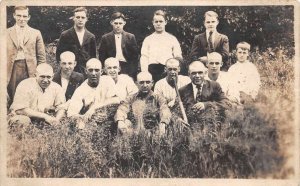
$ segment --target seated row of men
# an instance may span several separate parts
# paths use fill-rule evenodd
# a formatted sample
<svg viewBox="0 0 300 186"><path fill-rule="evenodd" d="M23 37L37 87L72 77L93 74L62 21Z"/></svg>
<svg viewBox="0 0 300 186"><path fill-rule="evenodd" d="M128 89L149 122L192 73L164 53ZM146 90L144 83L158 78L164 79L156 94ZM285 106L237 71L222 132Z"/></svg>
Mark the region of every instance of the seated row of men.
<svg viewBox="0 0 300 186"><path fill-rule="evenodd" d="M238 104L248 99L255 99L260 85L260 80L259 75L255 66L247 60L250 48L249 44L242 42L237 45L237 56L238 62L230 68L228 72L221 72L220 69L222 65L222 57L219 53L213 52L208 55L207 69L201 61L195 61L190 64L188 70L189 76L178 75L180 68L180 63L177 59L173 58L167 60L165 69L167 76L156 83L154 89L154 93L152 90L153 84L152 75L147 72L138 73L136 85L128 75L123 74L119 74L120 68L118 59L114 58L109 58L105 60L104 72L108 75L102 75L102 66L100 61L95 58L90 59L86 64L86 72L87 80L84 80L84 75L73 71L76 64L74 53L68 51L61 54L60 59L61 70L54 74L53 69L49 64L44 63L37 66L35 77L26 79L18 85L13 103L10 109L14 116L10 120L10 122L29 122L32 120L44 121L49 124L56 125L63 116L81 118L86 122L95 113L96 109L111 104L120 104L115 116L115 120L118 124L119 129L123 131L135 127L127 119L128 112L132 111L136 118L142 118L144 111L158 110L159 114L159 132L164 133L166 125L170 122L171 116L170 108L177 106L175 86L179 88L180 96L186 110L205 110L207 103L216 102L220 105L229 100Z"/></svg>

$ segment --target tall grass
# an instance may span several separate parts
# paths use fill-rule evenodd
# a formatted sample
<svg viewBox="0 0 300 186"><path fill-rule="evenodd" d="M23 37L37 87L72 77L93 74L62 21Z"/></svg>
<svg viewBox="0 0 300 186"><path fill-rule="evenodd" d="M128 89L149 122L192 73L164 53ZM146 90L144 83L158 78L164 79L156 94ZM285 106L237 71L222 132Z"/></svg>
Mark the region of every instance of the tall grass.
<svg viewBox="0 0 300 186"><path fill-rule="evenodd" d="M15 127L9 129L8 142L8 176L13 177L104 177L159 178L187 177L198 178L288 178L294 174L293 168L289 161L292 155L290 150L293 146L294 132L293 120L295 95L293 91L294 75L293 60L283 60L271 59L263 53L258 57L253 57L254 62L258 68L261 75L262 85L257 102L247 104L242 108L238 108L226 112L226 118L219 118L218 114L213 107L204 115L190 113L194 119L192 122L193 130L179 130L178 123L174 118L165 136L159 136L153 131L145 131L135 135L126 135L120 136L115 133L115 126L113 122L113 117L118 105L112 105L98 110L82 131L75 127L75 120L66 118L62 121L60 126L54 128L48 127L41 130L33 126L28 126L22 129Z"/></svg>

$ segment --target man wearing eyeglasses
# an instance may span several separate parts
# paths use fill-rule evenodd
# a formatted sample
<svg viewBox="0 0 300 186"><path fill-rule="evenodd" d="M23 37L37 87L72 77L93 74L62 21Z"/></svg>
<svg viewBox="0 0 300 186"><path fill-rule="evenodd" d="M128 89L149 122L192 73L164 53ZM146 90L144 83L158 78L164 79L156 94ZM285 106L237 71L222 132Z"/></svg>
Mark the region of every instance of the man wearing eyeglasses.
<svg viewBox="0 0 300 186"><path fill-rule="evenodd" d="M142 72L137 75L137 84L139 92L127 97L125 101L120 104L116 113L115 118L116 123L117 121L119 131L123 133L129 133L134 131L139 132L146 129L154 129L158 128L159 134L164 134L166 125L168 125L170 121L171 117L171 113L164 99L161 95L153 93L151 89L153 85L152 75L148 72ZM131 123L128 119L128 112L132 112L135 122Z"/></svg>
<svg viewBox="0 0 300 186"><path fill-rule="evenodd" d="M138 49L136 40L135 35L124 31L123 28L126 24L125 17L121 12L116 12L112 14L110 23L113 29L112 31L102 36L100 43L99 50L99 58L103 66L106 59L110 57L117 58L120 64L121 69L120 73L124 74L128 74L130 76L135 79L138 65Z"/></svg>
<svg viewBox="0 0 300 186"><path fill-rule="evenodd" d="M87 9L83 7L79 7L74 10L74 15L72 18L74 22L74 26L71 28L61 33L58 43L56 53L56 58L57 62L59 62L61 53L65 52L66 51L70 51L74 53L76 57L76 59L77 65L76 65L74 70L83 74L85 73L85 69L86 63L90 58L95 58L96 56L96 42L95 35L90 32L86 29L85 25L88 20L87 15Z"/></svg>
<svg viewBox="0 0 300 186"><path fill-rule="evenodd" d="M16 92L13 102L10 109L11 111L10 116L13 116L9 121L10 124L25 124L23 125L29 124L34 121L41 122L46 122L47 124L54 125L58 124L59 120L64 116L65 110L61 109L59 106L65 102L65 97L62 89L56 82L52 82L53 74L53 68L49 64L43 63L38 65L36 69L35 77L28 78L19 83Z"/></svg>
<svg viewBox="0 0 300 186"><path fill-rule="evenodd" d="M67 112L67 117L78 117L83 119L86 121L90 118L97 108L109 104L116 103L120 102L118 98L114 98L115 94L116 95L113 78L106 76L101 77L102 72L101 68L102 68L101 62L95 58L91 58L86 64L86 72L87 78L75 91L70 101Z"/></svg>
<svg viewBox="0 0 300 186"><path fill-rule="evenodd" d="M29 77L34 77L35 72L37 65L45 62L46 60L45 48L42 36L39 30L37 30L28 26L28 22L30 19L29 11L28 7L24 6L17 6L14 8L14 12L13 16L16 22L13 27L8 28L7 33L7 92L11 100L13 100L17 85L23 80Z"/></svg>
<svg viewBox="0 0 300 186"><path fill-rule="evenodd" d="M155 85L154 89L154 93L162 95L166 100L169 107L173 107L176 98L175 81L176 83L178 88L180 88L190 83L191 81L189 77L188 76L178 75L180 71L180 64L179 60L174 58L171 58L167 60L165 66L166 64L165 70L167 74L166 78L164 78L158 81Z"/></svg>

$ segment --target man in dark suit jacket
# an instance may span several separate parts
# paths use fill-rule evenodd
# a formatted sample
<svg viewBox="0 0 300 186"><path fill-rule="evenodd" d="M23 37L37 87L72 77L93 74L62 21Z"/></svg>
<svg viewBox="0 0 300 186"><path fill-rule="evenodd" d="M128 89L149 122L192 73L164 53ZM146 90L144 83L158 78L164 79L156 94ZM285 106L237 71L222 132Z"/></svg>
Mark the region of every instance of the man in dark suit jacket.
<svg viewBox="0 0 300 186"><path fill-rule="evenodd" d="M102 36L100 43L99 50L99 58L102 63L102 66L104 66L104 62L107 58L112 57L119 59L121 69L120 73L124 73L129 75L134 78L135 78L137 70L138 64L138 49L135 37L135 35L124 31L123 28L126 23L125 18L123 14L119 12L114 12L111 17L111 24L114 30Z"/></svg>
<svg viewBox="0 0 300 186"><path fill-rule="evenodd" d="M204 25L206 29L206 31L205 32L195 36L192 46L190 57L192 61L199 60L205 64L207 63L207 55L212 52L217 52L221 54L222 56L222 60L224 63L224 69L229 68L225 65L228 60L229 52L229 41L227 36L219 33L217 31L217 26L219 22L218 19L218 14L212 11L209 11L205 13L204 18L205 16Z"/></svg>
<svg viewBox="0 0 300 186"><path fill-rule="evenodd" d="M61 70L54 74L53 81L57 83L62 86L62 87L65 92L66 101L70 99L75 91L81 84L84 80L84 78L83 74L76 72L73 71L76 64L75 57L74 53L73 53L69 51L65 51L67 52L63 52L60 56L60 64Z"/></svg>
<svg viewBox="0 0 300 186"><path fill-rule="evenodd" d="M86 8L82 7L81 7L74 9L74 15L73 19L74 23L74 27L71 28L63 32L62 33L59 39L58 46L57 44L56 57L58 63L60 55L60 54L65 51L70 51L74 53L76 57L77 64L75 68L75 71L80 72L84 74L85 72L85 66L87 61L91 58L95 58L96 56L96 42L95 35L88 31L85 27L85 25L87 21L87 12Z"/></svg>
<svg viewBox="0 0 300 186"><path fill-rule="evenodd" d="M208 107L213 106L218 106L223 108L227 108L228 100L224 94L221 87L217 82L204 79L205 75L206 75L207 71L206 67L199 61L193 61L189 66L189 75L192 82L185 86L179 89L179 93L187 114L192 112L197 113L204 110L205 111Z"/></svg>

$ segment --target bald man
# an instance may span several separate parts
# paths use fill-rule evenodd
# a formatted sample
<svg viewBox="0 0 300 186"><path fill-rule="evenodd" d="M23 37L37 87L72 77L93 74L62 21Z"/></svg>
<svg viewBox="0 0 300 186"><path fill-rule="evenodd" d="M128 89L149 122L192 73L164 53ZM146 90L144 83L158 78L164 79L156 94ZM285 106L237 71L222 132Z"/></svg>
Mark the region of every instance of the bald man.
<svg viewBox="0 0 300 186"><path fill-rule="evenodd" d="M13 103L10 109L12 113L14 113L17 115L10 119L10 123L20 122L24 124L28 124L33 121L44 122L48 124L53 125L57 124L64 115L64 109L58 109L61 104L65 103L65 97L62 89L56 82L52 82L53 74L53 68L49 64L43 63L38 65L36 69L35 77L26 79L20 82L17 88Z"/></svg>
<svg viewBox="0 0 300 186"><path fill-rule="evenodd" d="M86 64L86 72L87 78L75 91L71 99L67 112L67 116L69 117L73 116L83 118L85 121L90 118L97 108L109 104L118 103L120 102L118 98L115 98L116 92L113 79L108 76L101 77L102 72L101 68L102 68L101 62L95 58L91 58L93 59L88 60Z"/></svg>
<svg viewBox="0 0 300 186"><path fill-rule="evenodd" d="M81 84L84 80L84 78L83 74L74 71L74 69L77 63L75 60L75 55L74 53L69 51L64 51L60 56L60 62L59 60L60 66L60 70L54 74L53 81L59 84L63 89L67 101L71 98L74 92Z"/></svg>
<svg viewBox="0 0 300 186"><path fill-rule="evenodd" d="M166 78L164 78L158 81L155 85L154 89L154 93L159 94L161 94L166 100L169 107L173 107L176 98L175 83L176 81L177 83L177 87L180 88L186 85L191 82L189 77L188 76L178 75L180 71L180 64L179 60L174 58L169 58L166 62L165 70L167 74Z"/></svg>
<svg viewBox="0 0 300 186"><path fill-rule="evenodd" d="M193 112L198 112L206 109L209 105L213 104L218 103L218 105L223 105L225 108L225 102L227 99L224 94L220 85L220 84L214 81L206 80L205 77L207 74L207 69L202 62L198 61L194 61L189 65L188 72L191 82L187 85L179 89L180 96L186 110L186 113Z"/></svg>
<svg viewBox="0 0 300 186"><path fill-rule="evenodd" d="M106 59L104 65L105 63L104 69L105 73L113 79L115 83L117 91L116 94L120 99L121 100L125 100L126 97L135 93L139 90L138 89L134 82L132 78L126 74L119 74L121 70L120 63L119 65L119 60L116 58L111 57Z"/></svg>
<svg viewBox="0 0 300 186"><path fill-rule="evenodd" d="M115 120L118 125L118 129L123 133L129 132L133 130L138 131L146 129L152 129L157 126L161 135L165 133L165 127L169 124L171 117L171 113L165 100L162 96L158 94L154 94L151 89L153 85L152 75L148 72L142 72L137 75L137 85L139 90L137 93L127 97L125 101L120 104L117 111L115 116ZM127 119L127 115L130 111L133 113L135 120L135 126Z"/></svg>

